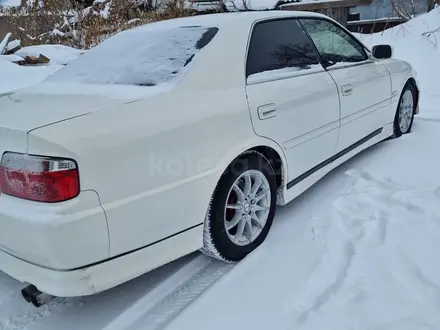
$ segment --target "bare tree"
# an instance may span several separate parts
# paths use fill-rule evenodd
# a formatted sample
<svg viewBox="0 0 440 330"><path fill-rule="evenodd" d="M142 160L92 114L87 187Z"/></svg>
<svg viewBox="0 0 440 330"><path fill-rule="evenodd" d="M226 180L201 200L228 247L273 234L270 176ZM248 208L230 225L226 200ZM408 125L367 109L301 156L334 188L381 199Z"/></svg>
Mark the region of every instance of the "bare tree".
<svg viewBox="0 0 440 330"><path fill-rule="evenodd" d="M428 12L434 9L436 5L440 4L439 3L439 0L428 0L428 5L427 10Z"/></svg>
<svg viewBox="0 0 440 330"><path fill-rule="evenodd" d="M318 65L316 56L312 47L306 45L302 46L298 45L291 44L287 45L280 45L272 52L272 56L276 57L279 64L283 67L297 67L303 69L307 68L310 64L315 62L315 60Z"/></svg>
<svg viewBox="0 0 440 330"><path fill-rule="evenodd" d="M186 8L186 0L101 0L97 1L85 0L22 0L22 6L18 8L12 8L6 13L14 36L20 38L24 44L58 43L86 49L98 44L108 37L123 30L139 25L163 19L187 16L193 13Z"/></svg>
<svg viewBox="0 0 440 330"><path fill-rule="evenodd" d="M248 11L252 10L250 2L250 0L231 0L227 2L228 7L234 11Z"/></svg>
<svg viewBox="0 0 440 330"><path fill-rule="evenodd" d="M390 0L391 5L393 9L393 11L398 17L406 19L410 19L423 12L431 11L435 6L435 5L439 3L439 0Z"/></svg>
<svg viewBox="0 0 440 330"><path fill-rule="evenodd" d="M408 19L408 20L415 16L416 12L415 11L415 7L414 0L405 1L403 0L390 0L391 5L394 13L398 15L401 18Z"/></svg>
<svg viewBox="0 0 440 330"><path fill-rule="evenodd" d="M438 47L438 42L437 35L440 34L440 25L439 27L427 31L423 33L422 32L422 36L426 37L431 44L436 48Z"/></svg>

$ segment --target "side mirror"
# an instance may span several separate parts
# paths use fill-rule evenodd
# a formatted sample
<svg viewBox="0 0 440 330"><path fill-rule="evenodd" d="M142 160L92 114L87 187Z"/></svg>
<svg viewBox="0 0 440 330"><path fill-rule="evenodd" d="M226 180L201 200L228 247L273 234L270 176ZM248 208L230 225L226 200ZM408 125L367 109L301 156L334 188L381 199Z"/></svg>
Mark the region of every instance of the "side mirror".
<svg viewBox="0 0 440 330"><path fill-rule="evenodd" d="M392 57L393 55L393 50L392 46L388 45L377 45L372 47L372 54L373 58L380 59L388 59Z"/></svg>

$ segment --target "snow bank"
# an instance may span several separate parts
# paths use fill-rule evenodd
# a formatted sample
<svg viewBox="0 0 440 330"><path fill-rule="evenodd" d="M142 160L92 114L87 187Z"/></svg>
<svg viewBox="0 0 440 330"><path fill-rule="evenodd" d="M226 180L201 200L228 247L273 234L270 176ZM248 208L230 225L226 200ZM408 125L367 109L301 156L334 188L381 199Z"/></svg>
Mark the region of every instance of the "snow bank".
<svg viewBox="0 0 440 330"><path fill-rule="evenodd" d="M21 57L14 54L10 54L12 55L0 55L0 61L4 61L17 62L25 60Z"/></svg>
<svg viewBox="0 0 440 330"><path fill-rule="evenodd" d="M426 14L417 17L406 23L387 30L383 32L370 35L356 34L367 46L371 46L381 43L387 43L392 45L394 49L394 56L407 61L412 64L418 73L418 77L422 91L421 97L422 117L424 116L440 118L440 110L435 103L434 99L440 96L440 90L438 86L438 78L440 75L440 7L437 8ZM430 34L425 32L439 30Z"/></svg>
<svg viewBox="0 0 440 330"><path fill-rule="evenodd" d="M17 51L15 55L23 57L30 56L35 56L37 57L41 54L46 57L50 59L50 64L54 64L65 65L70 62L74 60L84 53L82 51L71 47L55 44L57 45L41 45L24 47Z"/></svg>
<svg viewBox="0 0 440 330"><path fill-rule="evenodd" d="M19 66L8 61L0 60L0 94L9 92L16 89L29 86L39 82L43 80L48 76L52 74L62 67L58 65L44 66L29 66L25 67Z"/></svg>
<svg viewBox="0 0 440 330"><path fill-rule="evenodd" d="M19 50L13 55L4 55L0 56L0 94L24 87L28 87L45 79L45 78L59 70L63 66L77 58L84 52L67 46L59 45L39 45L37 46L33 46L25 47ZM26 56L34 56L38 57L41 54L51 59L50 65L32 66L21 66L11 63L11 61L17 61Z"/></svg>

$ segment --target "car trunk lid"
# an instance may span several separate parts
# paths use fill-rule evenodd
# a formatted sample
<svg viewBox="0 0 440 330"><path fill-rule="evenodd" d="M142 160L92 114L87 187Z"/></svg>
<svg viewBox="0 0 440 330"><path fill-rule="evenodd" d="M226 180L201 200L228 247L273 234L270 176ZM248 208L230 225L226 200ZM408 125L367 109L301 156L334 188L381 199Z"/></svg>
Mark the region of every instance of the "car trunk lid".
<svg viewBox="0 0 440 330"><path fill-rule="evenodd" d="M30 88L22 89L15 93L7 93L0 96L0 128L7 128L27 132L45 126L87 114L96 111L135 101L143 97L163 91L164 90L156 87L117 86L107 85L109 86L77 84L59 84L46 83L36 85Z"/></svg>

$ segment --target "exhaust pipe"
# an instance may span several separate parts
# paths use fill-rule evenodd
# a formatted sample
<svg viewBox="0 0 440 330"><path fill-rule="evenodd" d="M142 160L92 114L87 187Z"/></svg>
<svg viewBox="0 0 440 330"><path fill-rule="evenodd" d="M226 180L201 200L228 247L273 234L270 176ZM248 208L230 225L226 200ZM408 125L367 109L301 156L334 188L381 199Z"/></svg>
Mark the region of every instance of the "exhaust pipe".
<svg viewBox="0 0 440 330"><path fill-rule="evenodd" d="M54 299L56 297L40 292L34 285L30 285L25 288L21 290L21 292L23 297L28 303L32 303L37 308L42 306L48 303Z"/></svg>

